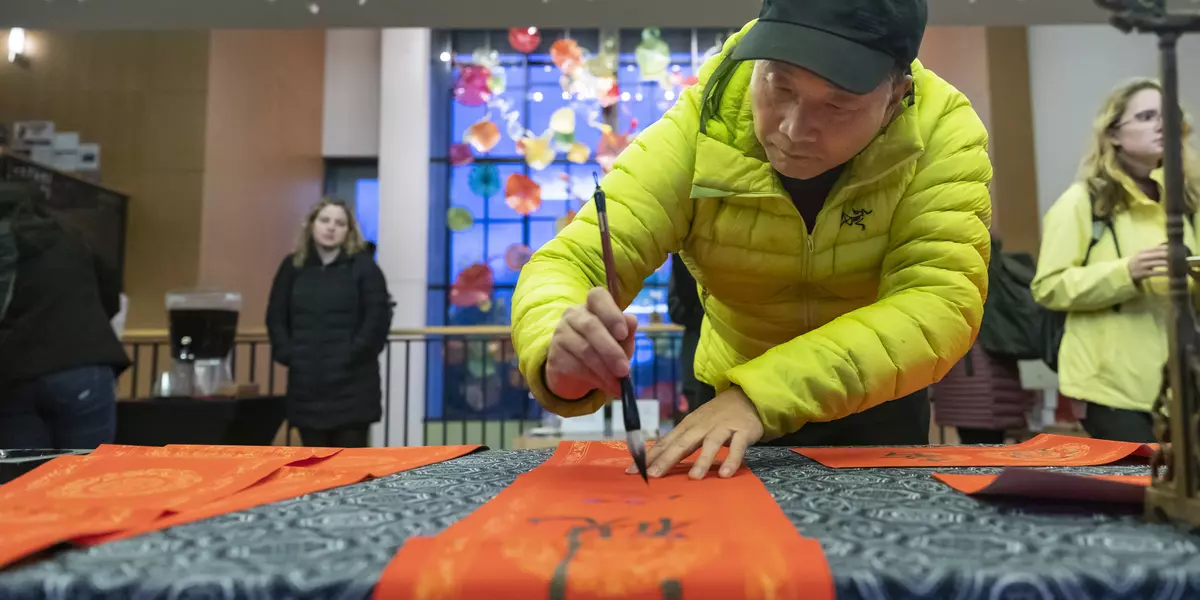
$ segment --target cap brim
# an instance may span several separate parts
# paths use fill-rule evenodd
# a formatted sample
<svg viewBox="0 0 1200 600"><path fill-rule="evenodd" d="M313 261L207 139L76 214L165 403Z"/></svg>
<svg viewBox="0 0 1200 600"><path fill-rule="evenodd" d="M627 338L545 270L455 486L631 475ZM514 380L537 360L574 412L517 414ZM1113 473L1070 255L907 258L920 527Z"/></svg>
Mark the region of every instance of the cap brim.
<svg viewBox="0 0 1200 600"><path fill-rule="evenodd" d="M871 92L883 81L895 64L895 60L887 54L825 31L792 23L773 21L759 21L744 35L733 51L732 58L736 60L774 60L789 63L812 72L849 92L860 94Z"/></svg>

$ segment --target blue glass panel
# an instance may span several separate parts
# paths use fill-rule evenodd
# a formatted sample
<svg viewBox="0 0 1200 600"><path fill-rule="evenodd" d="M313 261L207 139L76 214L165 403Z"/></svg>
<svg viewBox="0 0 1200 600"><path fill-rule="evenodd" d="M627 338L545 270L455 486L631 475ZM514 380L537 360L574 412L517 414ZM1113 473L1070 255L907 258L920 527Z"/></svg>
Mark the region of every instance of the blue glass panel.
<svg viewBox="0 0 1200 600"><path fill-rule="evenodd" d="M473 264L485 261L484 238L484 226L478 223L467 231L453 232L450 237L450 283L452 284L460 272Z"/></svg>
<svg viewBox="0 0 1200 600"><path fill-rule="evenodd" d="M536 250L549 241L554 237L555 233L554 229L555 225L554 221L535 220L531 220L530 225L530 233L529 246Z"/></svg>
<svg viewBox="0 0 1200 600"><path fill-rule="evenodd" d="M483 217L484 199L473 192L469 186L470 175L475 165L452 167L451 179L450 206L458 206L467 209L472 215L477 220ZM437 206L437 203L431 203L431 207Z"/></svg>
<svg viewBox="0 0 1200 600"><path fill-rule="evenodd" d="M543 170L530 173L532 180L541 186L542 206L532 216L553 218L565 214L572 203L569 200L569 188L567 178L567 164L555 163Z"/></svg>
<svg viewBox="0 0 1200 600"><path fill-rule="evenodd" d="M355 216L363 236L366 241L377 243L379 230L379 184L378 179L360 179L356 181L355 200Z"/></svg>
<svg viewBox="0 0 1200 600"><path fill-rule="evenodd" d="M570 165L569 171L570 181L570 190L574 203L568 209L578 211L593 197L596 187L594 175L602 175L602 170L599 164L594 162L590 162L582 165Z"/></svg>
<svg viewBox="0 0 1200 600"><path fill-rule="evenodd" d="M497 285L516 285L518 272L510 270L506 265L505 256L507 250L511 245L523 243L523 236L524 228L521 222L511 223L493 223L489 224L488 246L487 255L494 274L494 280Z"/></svg>

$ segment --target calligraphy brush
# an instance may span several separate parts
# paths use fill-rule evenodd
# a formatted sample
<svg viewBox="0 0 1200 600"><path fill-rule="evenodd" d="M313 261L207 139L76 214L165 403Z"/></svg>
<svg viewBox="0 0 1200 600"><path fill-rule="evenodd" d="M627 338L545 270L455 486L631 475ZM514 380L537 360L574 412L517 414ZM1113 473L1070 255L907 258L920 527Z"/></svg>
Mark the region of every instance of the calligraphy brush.
<svg viewBox="0 0 1200 600"><path fill-rule="evenodd" d="M620 379L624 426L626 431L627 446L643 480L648 483L645 440L641 425L632 383L629 375ZM617 300L618 284L607 216L606 197L600 185L598 175L593 173L596 187L593 197L595 202L600 233L607 288L613 299Z"/></svg>

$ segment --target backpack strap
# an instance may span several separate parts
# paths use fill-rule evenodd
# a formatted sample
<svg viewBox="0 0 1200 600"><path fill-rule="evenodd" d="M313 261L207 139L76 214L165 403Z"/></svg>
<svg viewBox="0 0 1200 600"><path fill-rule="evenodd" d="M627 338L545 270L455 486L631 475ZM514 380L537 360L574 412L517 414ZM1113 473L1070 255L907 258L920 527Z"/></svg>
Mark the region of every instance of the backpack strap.
<svg viewBox="0 0 1200 600"><path fill-rule="evenodd" d="M1122 258L1119 242L1114 229L1111 217L1098 217L1093 214L1092 221L1092 235L1082 264L1087 265L1092 249L1098 244L1106 229L1110 232L1118 258Z"/></svg>
<svg viewBox="0 0 1200 600"><path fill-rule="evenodd" d="M705 87L701 105L699 133L705 134L707 121L717 111L726 86L734 69L738 66L739 62L732 58L732 47L722 61L712 73Z"/></svg>
<svg viewBox="0 0 1200 600"><path fill-rule="evenodd" d="M1089 211L1092 216L1092 235L1081 266L1087 265L1093 248L1097 245L1102 237L1105 230L1107 229L1111 235L1118 259L1122 257L1119 241L1114 228L1112 216L1110 215L1103 217L1097 216L1092 205L1094 199L1089 195ZM1120 312L1121 305L1117 304L1112 307L1114 312Z"/></svg>

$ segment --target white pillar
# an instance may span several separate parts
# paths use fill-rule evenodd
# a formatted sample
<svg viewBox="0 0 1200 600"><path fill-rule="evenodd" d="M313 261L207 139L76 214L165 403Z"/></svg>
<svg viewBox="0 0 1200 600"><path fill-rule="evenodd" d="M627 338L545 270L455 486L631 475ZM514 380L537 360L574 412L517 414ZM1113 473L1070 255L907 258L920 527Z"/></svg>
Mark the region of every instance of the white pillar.
<svg viewBox="0 0 1200 600"><path fill-rule="evenodd" d="M387 279L390 292L396 304L392 328L413 329L426 326L427 269L430 179L430 112L431 38L429 29L396 28L383 30L380 67L379 170L379 226L378 261ZM390 446L404 445L407 431L407 445L422 445L425 408L425 345L416 342L406 356L404 343L391 343L390 393L385 398L385 412ZM376 427L373 438L379 446L384 443L383 424ZM405 382L406 358L408 377ZM385 362L384 377L388 375Z"/></svg>

